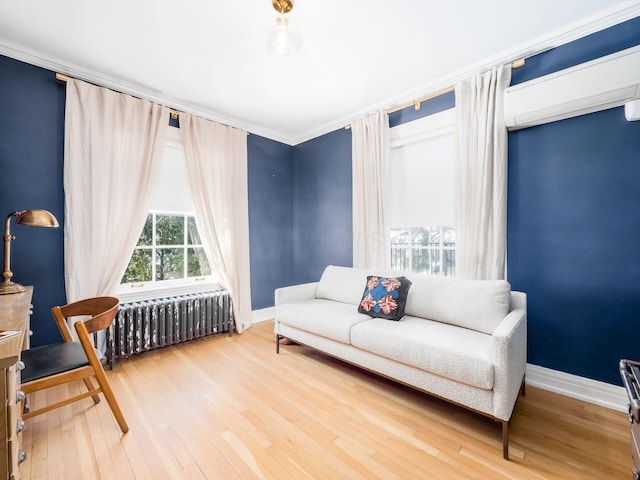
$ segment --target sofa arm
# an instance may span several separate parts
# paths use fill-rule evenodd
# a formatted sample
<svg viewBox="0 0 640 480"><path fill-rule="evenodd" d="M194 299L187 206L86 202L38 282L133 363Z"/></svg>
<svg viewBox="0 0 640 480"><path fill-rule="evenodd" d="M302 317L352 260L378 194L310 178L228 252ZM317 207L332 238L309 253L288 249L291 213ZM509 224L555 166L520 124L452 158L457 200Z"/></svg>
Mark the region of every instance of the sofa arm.
<svg viewBox="0 0 640 480"><path fill-rule="evenodd" d="M317 287L319 282L300 284L286 287L282 287L275 290L275 311L274 332L276 336L276 341L279 343L278 335L280 330L279 325L278 306L281 305L306 301L315 299Z"/></svg>
<svg viewBox="0 0 640 480"><path fill-rule="evenodd" d="M494 367L494 416L502 420L510 420L515 403L520 392L525 373L527 357L527 314L525 309L518 308L511 311L498 326L492 335L491 357Z"/></svg>
<svg viewBox="0 0 640 480"><path fill-rule="evenodd" d="M288 303L293 303L315 299L317 287L319 282L312 283L308 283L279 288L275 290L275 306Z"/></svg>

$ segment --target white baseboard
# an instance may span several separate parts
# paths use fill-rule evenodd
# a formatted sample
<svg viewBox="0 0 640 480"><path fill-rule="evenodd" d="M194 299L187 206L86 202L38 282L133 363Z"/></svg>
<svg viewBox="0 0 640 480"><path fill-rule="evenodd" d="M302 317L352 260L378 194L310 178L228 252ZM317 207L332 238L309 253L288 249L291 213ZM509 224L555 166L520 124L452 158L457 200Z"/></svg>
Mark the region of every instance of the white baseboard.
<svg viewBox="0 0 640 480"><path fill-rule="evenodd" d="M257 323L269 320L273 320L275 316L275 307L270 307L268 308L260 309L252 311L252 322Z"/></svg>
<svg viewBox="0 0 640 480"><path fill-rule="evenodd" d="M626 390L622 387L562 372L531 364L526 365L526 384L556 393L622 412L627 412L628 400Z"/></svg>

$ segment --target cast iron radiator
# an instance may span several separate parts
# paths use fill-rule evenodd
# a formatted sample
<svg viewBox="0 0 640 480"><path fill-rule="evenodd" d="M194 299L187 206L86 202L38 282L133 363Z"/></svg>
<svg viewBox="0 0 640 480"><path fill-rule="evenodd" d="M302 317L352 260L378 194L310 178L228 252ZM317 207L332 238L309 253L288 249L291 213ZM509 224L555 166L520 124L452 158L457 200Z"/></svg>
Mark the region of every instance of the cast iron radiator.
<svg viewBox="0 0 640 480"><path fill-rule="evenodd" d="M151 300L139 301L121 304L111 328L107 330L107 361L112 367L115 359L174 344L214 334L227 333L231 336L233 329L233 315L230 296L226 289L195 294L191 294Z"/></svg>

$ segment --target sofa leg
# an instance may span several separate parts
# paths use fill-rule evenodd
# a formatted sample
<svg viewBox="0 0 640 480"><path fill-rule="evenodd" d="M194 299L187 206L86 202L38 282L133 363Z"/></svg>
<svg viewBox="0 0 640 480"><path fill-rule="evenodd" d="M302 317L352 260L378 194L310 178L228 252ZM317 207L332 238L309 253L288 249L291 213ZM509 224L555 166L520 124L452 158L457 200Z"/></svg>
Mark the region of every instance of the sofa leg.
<svg viewBox="0 0 640 480"><path fill-rule="evenodd" d="M502 425L502 431L503 453L503 458L506 460L510 459L509 458L509 451L508 453L509 445L508 446L509 438L509 434L508 430L509 426L509 421L503 421L505 420L501 421Z"/></svg>
<svg viewBox="0 0 640 480"><path fill-rule="evenodd" d="M520 392L522 396L526 396L526 377L523 377L523 379L521 387L521 392Z"/></svg>
<svg viewBox="0 0 640 480"><path fill-rule="evenodd" d="M277 334L276 335L276 353L279 354L280 341L283 337L281 335Z"/></svg>

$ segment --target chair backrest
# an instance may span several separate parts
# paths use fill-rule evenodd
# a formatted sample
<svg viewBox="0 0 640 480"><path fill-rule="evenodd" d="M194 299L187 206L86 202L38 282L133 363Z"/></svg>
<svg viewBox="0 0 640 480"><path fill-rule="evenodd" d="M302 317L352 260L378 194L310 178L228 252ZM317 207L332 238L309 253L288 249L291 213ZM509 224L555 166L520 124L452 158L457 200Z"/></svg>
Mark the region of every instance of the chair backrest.
<svg viewBox="0 0 640 480"><path fill-rule="evenodd" d="M81 321L88 334L105 329L111 324L117 313L119 303L119 299L115 297L105 296L85 299L62 306L56 306L52 308L52 313L55 319L59 329L65 341L73 341L66 319L71 317L82 316L88 316L91 318Z"/></svg>

